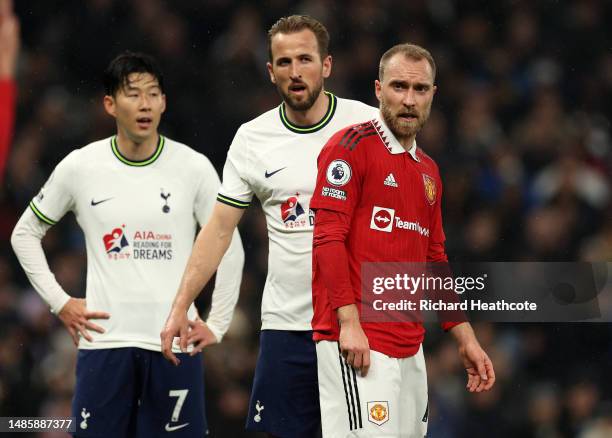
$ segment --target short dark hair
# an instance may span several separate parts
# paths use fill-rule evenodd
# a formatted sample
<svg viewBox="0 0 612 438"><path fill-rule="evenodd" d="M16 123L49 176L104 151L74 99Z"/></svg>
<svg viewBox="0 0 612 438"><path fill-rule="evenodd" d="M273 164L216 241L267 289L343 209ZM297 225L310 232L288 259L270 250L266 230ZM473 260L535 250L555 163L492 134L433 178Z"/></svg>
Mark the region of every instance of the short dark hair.
<svg viewBox="0 0 612 438"><path fill-rule="evenodd" d="M125 51L113 59L109 64L104 73L104 85L106 95L114 96L119 89L127 85L129 75L133 73L148 73L157 79L162 93L164 93L164 81L163 74L156 60L152 56L142 53L137 53L129 51Z"/></svg>
<svg viewBox="0 0 612 438"><path fill-rule="evenodd" d="M399 53L403 54L406 58L418 61L425 59L430 64L432 71L432 79L435 83L436 71L436 65L434 60L429 51L422 47L414 44L406 43L400 44L394 46L385 52L380 59L379 68L379 80L383 81L384 71L389 59Z"/></svg>
<svg viewBox="0 0 612 438"><path fill-rule="evenodd" d="M324 25L314 18L307 15L293 15L281 18L268 30L268 49L270 63L273 59L271 45L272 39L277 33L287 34L296 33L301 31L307 29L313 32L316 38L321 59L322 61L328 54L328 50L330 37L328 32Z"/></svg>

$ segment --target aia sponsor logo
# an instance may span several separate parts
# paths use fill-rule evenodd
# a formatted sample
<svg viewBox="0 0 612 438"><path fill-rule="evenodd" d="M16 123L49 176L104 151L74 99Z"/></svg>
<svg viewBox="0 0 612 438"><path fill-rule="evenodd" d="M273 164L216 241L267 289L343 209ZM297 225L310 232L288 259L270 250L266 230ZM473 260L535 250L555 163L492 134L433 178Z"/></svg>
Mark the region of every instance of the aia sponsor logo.
<svg viewBox="0 0 612 438"><path fill-rule="evenodd" d="M302 228L314 225L314 214L312 210L308 209L308 215L306 211L299 199L300 194L296 193L294 196L290 196L286 201L281 204L280 209L282 222L283 222L286 229Z"/></svg>
<svg viewBox="0 0 612 438"><path fill-rule="evenodd" d="M122 225L122 227L118 227L112 230L109 234L105 234L103 237L103 241L107 254L120 253L125 247L129 246L127 239L124 232L125 225Z"/></svg>
<svg viewBox="0 0 612 438"><path fill-rule="evenodd" d="M374 206L373 209L370 227L372 229L385 232L391 232L393 227L393 222L395 215L395 211L396 210L382 207Z"/></svg>
<svg viewBox="0 0 612 438"><path fill-rule="evenodd" d="M296 195L289 198L281 204L281 217L284 223L293 222L297 220L300 216L304 215L305 211L301 204L298 202L299 193L296 193Z"/></svg>

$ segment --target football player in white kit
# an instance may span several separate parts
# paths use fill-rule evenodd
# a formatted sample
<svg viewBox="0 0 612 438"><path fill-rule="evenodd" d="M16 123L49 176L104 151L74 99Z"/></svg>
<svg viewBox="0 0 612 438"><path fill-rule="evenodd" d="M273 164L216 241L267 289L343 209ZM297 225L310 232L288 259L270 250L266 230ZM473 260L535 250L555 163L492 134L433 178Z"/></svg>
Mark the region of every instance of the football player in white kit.
<svg viewBox="0 0 612 438"><path fill-rule="evenodd" d="M311 322L312 317L311 270L313 219L309 206L316 180L318 154L330 136L343 127L374 116L378 110L359 102L339 98L324 90L324 81L331 73L332 59L328 52L329 35L322 24L309 16L290 16L279 19L268 32L269 52L268 71L282 98L281 105L240 126L230 147L223 173L223 181L211 219L199 234L171 312L162 335L162 352L171 360L176 360L170 349L172 338L179 334L184 345L188 327L186 310L214 272L244 211L255 196L259 199L266 217L269 241L268 273L262 300L262 326L259 357L256 369L246 429L265 432L276 437L316 437L320 429L320 416L315 345L312 339Z"/></svg>
<svg viewBox="0 0 612 438"><path fill-rule="evenodd" d="M116 119L117 134L73 151L59 163L40 192L31 202L13 231L12 245L31 283L62 321L78 346L77 379L72 414L76 419L76 437L151 437L164 436L201 437L207 433L204 405L203 366L201 356L179 353L181 364L177 369L162 357L159 337L194 241L198 224L204 224L211 214L219 185L218 174L205 156L158 133L160 118L166 107L163 76L155 60L147 55L126 52L113 59L105 72L104 109ZM86 299L72 298L63 290L48 267L40 241L49 228L68 212L72 211L84 233L88 260ZM204 344L219 341L228 328L238 295L244 256L239 235L233 231L228 251L219 266L211 311L207 323L199 320L195 306L189 306L190 341L200 350Z"/></svg>

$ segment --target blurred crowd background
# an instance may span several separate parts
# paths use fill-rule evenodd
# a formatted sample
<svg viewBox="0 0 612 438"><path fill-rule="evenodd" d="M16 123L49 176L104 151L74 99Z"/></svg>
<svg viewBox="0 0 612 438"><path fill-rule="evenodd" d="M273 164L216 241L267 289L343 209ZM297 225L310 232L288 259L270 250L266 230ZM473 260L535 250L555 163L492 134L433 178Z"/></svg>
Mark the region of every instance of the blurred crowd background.
<svg viewBox="0 0 612 438"><path fill-rule="evenodd" d="M68 335L28 283L9 247L9 236L16 221L56 165L71 150L113 133L115 123L103 112L101 73L111 58L125 49L147 51L158 58L166 74L168 106L160 131L206 154L220 171L237 126L280 103L266 72L266 31L280 16L306 12L323 22L330 31L333 73L325 88L339 95L376 105L373 89L379 56L394 43L412 41L429 49L438 63L437 92L429 122L416 140L440 165L444 186L444 224L451 261L612 261L612 137L612 3L604 0L550 1L352 0L258 1L67 0L15 2L15 12L21 24L21 49L17 72L18 95L12 151L0 193L0 416L69 415L75 368L75 350ZM425 347L429 377L430 437L612 438L612 324L569 323L565 324L476 324L478 336L495 364L498 381L492 392L474 395L465 392L465 373L458 361L454 342L435 325L429 326ZM207 411L212 437L248 437L243 429L258 347L260 298L267 268L266 222L257 206L250 207L240 226L247 258L240 300L233 324L223 343L206 350ZM83 238L73 218L66 218L49 232L44 241L51 268L64 288L76 297L84 294L86 263Z"/></svg>

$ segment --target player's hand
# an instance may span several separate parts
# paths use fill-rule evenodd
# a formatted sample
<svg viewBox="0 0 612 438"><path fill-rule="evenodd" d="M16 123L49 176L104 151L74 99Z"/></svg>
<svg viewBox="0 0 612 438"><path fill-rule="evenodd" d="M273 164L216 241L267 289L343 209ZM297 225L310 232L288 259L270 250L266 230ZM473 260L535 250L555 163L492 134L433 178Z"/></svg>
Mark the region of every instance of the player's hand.
<svg viewBox="0 0 612 438"><path fill-rule="evenodd" d="M199 318L194 321L188 320L190 330L187 339L187 345L193 344L193 349L190 353L190 357L199 353L208 345L216 344L218 342L216 337L205 322Z"/></svg>
<svg viewBox="0 0 612 438"><path fill-rule="evenodd" d="M492 362L480 345L472 328L469 322L464 322L452 327L449 331L458 343L459 355L467 372L468 380L466 387L469 392L480 392L488 390L492 388L495 382L495 374Z"/></svg>
<svg viewBox="0 0 612 438"><path fill-rule="evenodd" d="M187 339L189 331L189 323L186 311L181 311L177 309L173 309L170 314L163 329L160 334L161 342L161 350L164 357L178 367L180 361L172 351L173 341L176 336L180 337L179 345L182 352L186 352L188 343Z"/></svg>
<svg viewBox="0 0 612 438"><path fill-rule="evenodd" d="M70 298L62 308L58 314L58 316L67 329L71 336L75 345L78 346L79 342L79 336L82 336L92 343L93 339L88 330L92 330L99 333L104 333L105 329L90 321L93 319L109 319L110 315L106 312L94 311L89 311L86 307L86 299Z"/></svg>
<svg viewBox="0 0 612 438"><path fill-rule="evenodd" d="M459 354L467 373L468 380L466 387L469 392L478 392L487 391L492 388L495 382L495 374L492 362L486 353L477 341L473 341L459 347Z"/></svg>
<svg viewBox="0 0 612 438"><path fill-rule="evenodd" d="M356 305L352 304L337 308L337 313L340 324L339 346L342 354L348 364L361 371L361 375L365 377L368 371L370 364L370 352L368 340L361 326L359 319L359 314Z"/></svg>

